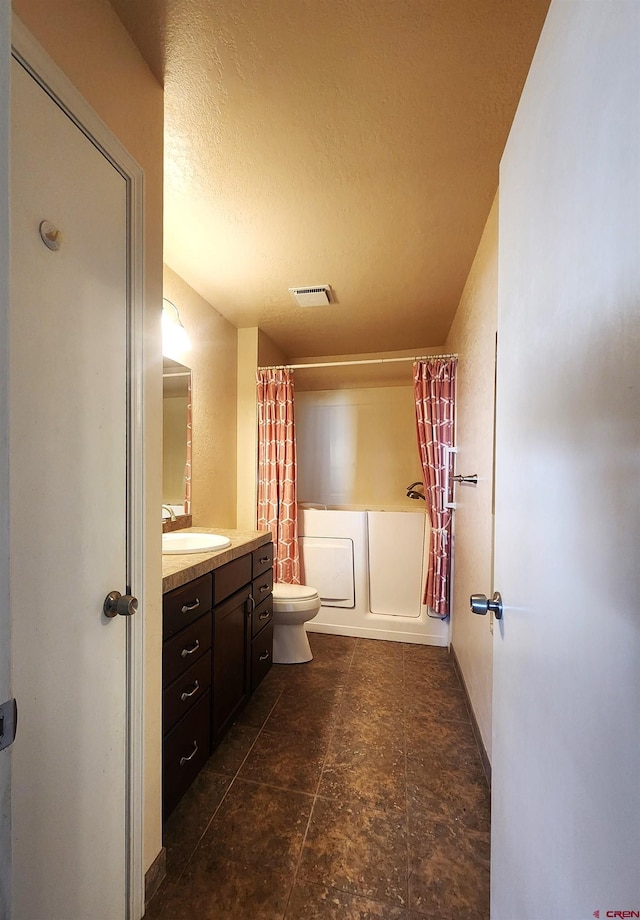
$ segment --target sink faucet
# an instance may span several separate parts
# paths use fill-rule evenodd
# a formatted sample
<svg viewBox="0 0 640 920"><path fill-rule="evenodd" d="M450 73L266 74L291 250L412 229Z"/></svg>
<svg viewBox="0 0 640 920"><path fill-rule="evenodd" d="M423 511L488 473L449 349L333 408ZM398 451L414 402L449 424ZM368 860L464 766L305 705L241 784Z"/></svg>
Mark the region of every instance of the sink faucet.
<svg viewBox="0 0 640 920"><path fill-rule="evenodd" d="M171 522L175 522L176 520L176 516L173 510L169 505L163 504L162 507L162 511L166 510L169 514L169 518Z"/></svg>

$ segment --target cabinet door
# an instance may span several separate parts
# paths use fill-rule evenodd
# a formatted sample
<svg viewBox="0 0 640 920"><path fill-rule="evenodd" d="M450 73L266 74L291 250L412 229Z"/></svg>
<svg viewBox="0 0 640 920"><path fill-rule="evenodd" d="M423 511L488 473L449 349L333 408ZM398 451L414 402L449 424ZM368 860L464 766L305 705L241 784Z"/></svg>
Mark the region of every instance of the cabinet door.
<svg viewBox="0 0 640 920"><path fill-rule="evenodd" d="M247 636L249 609L250 585L248 585L214 608L213 640L214 654L213 677L213 717L212 748L216 745L246 701L249 691L248 683Z"/></svg>

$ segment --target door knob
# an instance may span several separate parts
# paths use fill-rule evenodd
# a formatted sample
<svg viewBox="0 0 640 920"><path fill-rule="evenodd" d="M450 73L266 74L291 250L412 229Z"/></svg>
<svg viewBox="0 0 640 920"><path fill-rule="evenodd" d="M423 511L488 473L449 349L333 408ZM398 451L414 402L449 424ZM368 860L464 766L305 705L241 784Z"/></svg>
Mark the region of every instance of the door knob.
<svg viewBox="0 0 640 920"><path fill-rule="evenodd" d="M111 591L104 600L103 610L105 617L112 618L117 615L128 616L135 614L138 608L138 599L130 595L122 595L117 591Z"/></svg>
<svg viewBox="0 0 640 920"><path fill-rule="evenodd" d="M498 620L502 619L503 613L503 606L501 596L499 592L494 592L493 596L490 601L485 594L472 594L470 597L470 608L475 614L482 615L486 615L490 610Z"/></svg>

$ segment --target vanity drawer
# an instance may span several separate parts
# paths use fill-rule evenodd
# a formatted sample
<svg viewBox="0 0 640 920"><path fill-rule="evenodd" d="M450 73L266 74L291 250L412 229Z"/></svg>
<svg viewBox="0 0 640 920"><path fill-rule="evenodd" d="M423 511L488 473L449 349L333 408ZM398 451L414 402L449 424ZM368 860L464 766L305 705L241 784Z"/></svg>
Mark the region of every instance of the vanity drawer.
<svg viewBox="0 0 640 920"><path fill-rule="evenodd" d="M258 634L252 641L251 693L253 693L269 670L272 664L273 634L273 623L271 620Z"/></svg>
<svg viewBox="0 0 640 920"><path fill-rule="evenodd" d="M257 606L264 600L271 595L273 588L273 571L271 568L252 581L252 595Z"/></svg>
<svg viewBox="0 0 640 920"><path fill-rule="evenodd" d="M163 684L166 688L185 671L211 647L211 614L209 613L187 627L163 645Z"/></svg>
<svg viewBox="0 0 640 920"><path fill-rule="evenodd" d="M192 581L185 585L166 594L163 599L163 636L165 641L198 617L210 611L212 603L212 579L210 573Z"/></svg>
<svg viewBox="0 0 640 920"><path fill-rule="evenodd" d="M212 656L210 649L163 692L163 734L167 733L188 711L201 698L211 685Z"/></svg>
<svg viewBox="0 0 640 920"><path fill-rule="evenodd" d="M256 578L264 572L270 570L273 564L273 543L268 543L253 551L252 554L252 577Z"/></svg>
<svg viewBox="0 0 640 920"><path fill-rule="evenodd" d="M217 604L251 581L251 570L252 564L251 555L247 554L219 568L213 573L214 593L214 604Z"/></svg>
<svg viewBox="0 0 640 920"><path fill-rule="evenodd" d="M251 619L252 623L252 638L254 638L266 625L272 621L273 613L273 599L270 594L263 602L256 606L253 611Z"/></svg>
<svg viewBox="0 0 640 920"><path fill-rule="evenodd" d="M201 699L165 738L163 748L163 817L165 821L180 799L204 765L209 756L210 738L210 706L211 694L208 690Z"/></svg>

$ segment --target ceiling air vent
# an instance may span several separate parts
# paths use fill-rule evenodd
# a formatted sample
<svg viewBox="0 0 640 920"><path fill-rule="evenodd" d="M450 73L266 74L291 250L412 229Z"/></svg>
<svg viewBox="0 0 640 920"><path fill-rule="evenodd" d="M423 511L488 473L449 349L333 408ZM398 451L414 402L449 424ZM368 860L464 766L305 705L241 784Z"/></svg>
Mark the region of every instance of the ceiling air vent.
<svg viewBox="0 0 640 920"><path fill-rule="evenodd" d="M331 289L329 285L315 285L317 286L297 287L288 288L289 292L297 304L302 307L315 307L327 305L331 303Z"/></svg>

